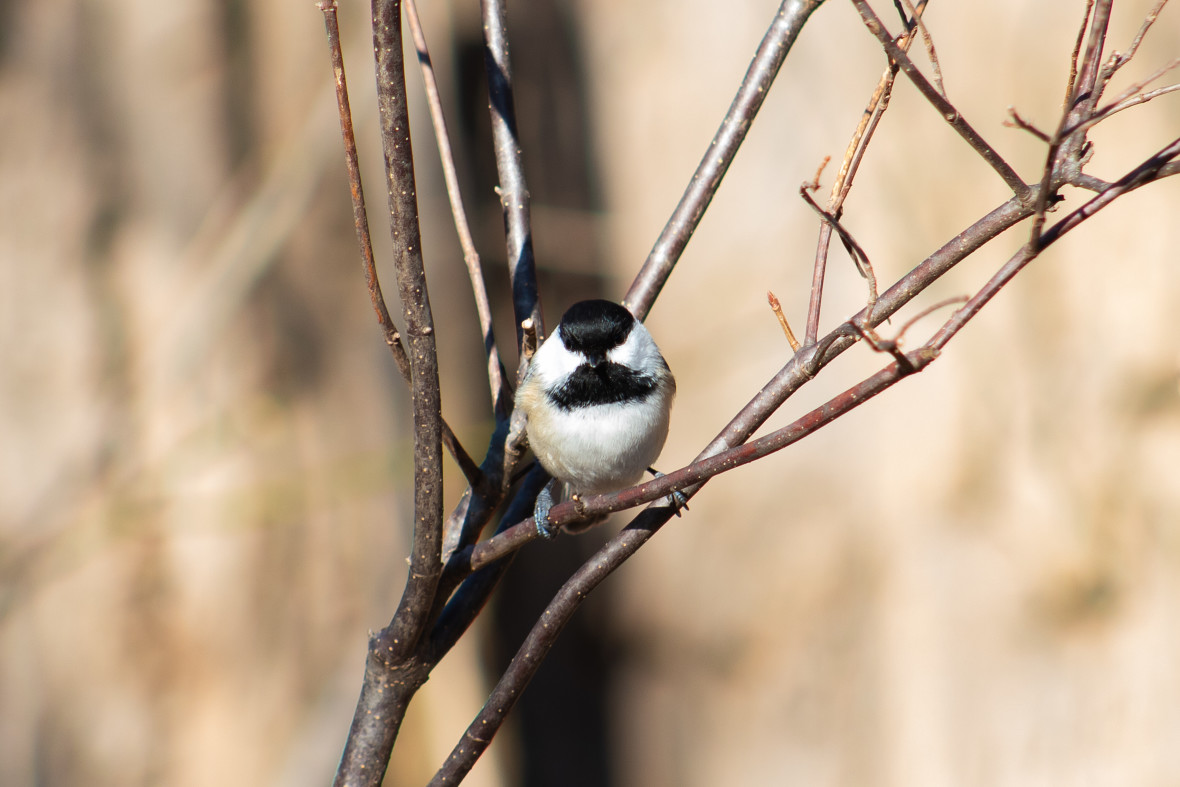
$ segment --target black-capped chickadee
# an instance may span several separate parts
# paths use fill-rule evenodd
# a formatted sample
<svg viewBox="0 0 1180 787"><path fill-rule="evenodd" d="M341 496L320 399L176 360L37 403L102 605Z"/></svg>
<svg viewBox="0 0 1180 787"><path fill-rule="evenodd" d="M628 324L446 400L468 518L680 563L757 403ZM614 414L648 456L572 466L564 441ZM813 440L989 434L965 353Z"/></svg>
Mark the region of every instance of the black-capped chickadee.
<svg viewBox="0 0 1180 787"><path fill-rule="evenodd" d="M646 327L621 305L605 300L585 300L568 308L553 334L538 348L514 401L527 414L527 435L532 449L541 465L555 480L538 496L534 518L539 532L547 538L553 535L547 518L554 491L562 492L557 499L615 491L635 484L661 453L669 428L670 410L677 387L669 368ZM677 505L684 499L682 494L673 504Z"/></svg>

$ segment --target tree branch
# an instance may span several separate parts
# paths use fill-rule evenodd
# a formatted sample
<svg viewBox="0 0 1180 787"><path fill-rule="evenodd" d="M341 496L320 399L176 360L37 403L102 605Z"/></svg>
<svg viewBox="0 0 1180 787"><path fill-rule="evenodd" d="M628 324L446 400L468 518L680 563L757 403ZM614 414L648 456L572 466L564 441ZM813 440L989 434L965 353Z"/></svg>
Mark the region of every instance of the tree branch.
<svg viewBox="0 0 1180 787"><path fill-rule="evenodd" d="M442 478L441 453L442 424L436 347L421 248L402 50L400 7L398 0L373 0L372 15L378 101L388 192L395 271L409 346L414 437L414 527L410 567L401 600L390 624L370 639L363 686L336 779L336 785L380 785L408 702L429 674L429 668L412 657L426 626L441 572Z"/></svg>
<svg viewBox="0 0 1180 787"><path fill-rule="evenodd" d="M836 218L840 216L856 174L882 118L889 106L898 66L891 62L886 67L862 115L861 120L849 141L841 166L833 183L826 211ZM805 330L805 345L814 344L818 336L827 260L832 229L829 223L823 222L819 228ZM925 32L921 19L928 1L922 0L912 11L907 33L900 42L902 50L908 52L914 40L914 22ZM932 42L929 50L934 51Z"/></svg>
<svg viewBox="0 0 1180 787"><path fill-rule="evenodd" d="M787 55L807 20L825 0L784 0L758 48L734 99L683 195L623 300L623 304L640 320L645 318L696 229L742 143Z"/></svg>
<svg viewBox="0 0 1180 787"><path fill-rule="evenodd" d="M359 168L359 161L351 113L338 24L336 0L324 0L317 5L325 16L325 24L335 81L335 89L354 214L354 224L362 257L362 262L371 302L384 338L399 371L406 383L411 384L410 362L398 331L390 316L376 270L366 206ZM477 485L481 483L481 472L444 419L442 423L442 440L470 484Z"/></svg>
<svg viewBox="0 0 1180 787"><path fill-rule="evenodd" d="M815 345L803 348L747 404L697 457L696 462L742 444L800 388L814 377L817 372L856 343L857 335L849 324L874 327L882 323L961 261L1032 213L1032 209L1012 198L954 237L879 296L873 309L865 308L837 327ZM530 518L503 530L487 540L457 552L448 562L444 574L463 576L519 548L536 537L536 529ZM634 493L634 489L665 489L667 476L637 487L603 496L583 499L580 510L587 516L619 510L628 506L614 507L615 498L635 494L642 494L644 501L635 500L631 506L647 501L646 493ZM550 521L558 526L582 519L578 506L570 501L553 506L549 514Z"/></svg>
<svg viewBox="0 0 1180 787"><path fill-rule="evenodd" d="M434 330L422 255L406 91L399 0L373 0L374 43L377 62L378 105L386 167L394 264L412 364L412 403L414 427L414 488L415 508L414 541L405 593L391 624L395 661L411 653L426 624L425 616L430 606L441 570L440 555L442 512L442 491L440 393Z"/></svg>
<svg viewBox="0 0 1180 787"><path fill-rule="evenodd" d="M528 318L543 333L543 320L537 283L531 233L530 198L524 173L516 121L507 29L505 0L480 0L485 42L484 57L488 81L492 131L496 162L500 183L498 191L504 216L509 270L512 288L518 347L522 339L522 323Z"/></svg>
<svg viewBox="0 0 1180 787"><path fill-rule="evenodd" d="M581 507L585 513L600 513L629 496L635 503L658 499L677 489L689 491L716 474L744 465L787 447L852 410L933 362L952 337L1022 268L1056 240L1120 196L1156 178L1165 164L1180 154L1180 138L1122 178L1113 187L1057 223L1038 246L1026 245L962 308L958 310L928 342L913 352L901 354L893 344L896 361L790 424L766 436L693 463L687 467L624 492L585 498ZM673 509L664 506L646 509L596 553L564 584L531 630L482 709L431 782L432 787L458 783L477 761L556 641L560 633L587 595L649 540L670 517ZM571 502L551 509L550 522L558 525L562 516L558 508L575 506Z"/></svg>
<svg viewBox="0 0 1180 787"><path fill-rule="evenodd" d="M484 342L488 377L494 411L498 416L506 413L510 392L503 376L503 368L496 343L489 300L482 271L481 261L472 236L463 202L451 145L436 77L424 32L416 9L416 0L405 0L406 19L415 43L436 142L438 147L449 203L468 272Z"/></svg>
<svg viewBox="0 0 1180 787"><path fill-rule="evenodd" d="M869 31L876 37L890 59L897 63L901 69L927 100L939 111L942 116L995 171L1005 182L1018 198L1029 199L1032 190L1004 159L974 129L962 116L960 112L925 78L905 53L894 41L865 0L852 0Z"/></svg>

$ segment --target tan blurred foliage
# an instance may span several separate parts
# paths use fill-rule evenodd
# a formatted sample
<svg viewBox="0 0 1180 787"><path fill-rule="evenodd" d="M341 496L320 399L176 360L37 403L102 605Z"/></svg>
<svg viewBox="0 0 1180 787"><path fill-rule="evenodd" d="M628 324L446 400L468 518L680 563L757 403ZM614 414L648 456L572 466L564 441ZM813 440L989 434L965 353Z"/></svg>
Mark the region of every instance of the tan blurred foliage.
<svg viewBox="0 0 1180 787"><path fill-rule="evenodd" d="M357 262L320 17L311 2L50 0L6 5L0 48L0 429L0 784L322 785L331 778L359 687L366 631L387 623L403 581L409 489L406 397L374 325ZM787 452L718 479L607 586L594 622L613 645L608 730L614 782L631 785L1163 785L1180 783L1180 331L1180 184L1167 181L1127 197L1036 261L929 370ZM545 23L577 41L585 123L569 128L562 72L521 79L520 107L549 319L591 287L618 297L648 250L722 116L776 3L586 2L555 5L512 3L513 55L522 72L552 40ZM830 0L809 23L734 168L648 322L678 377L680 394L663 469L685 464L786 360L789 351L764 301L771 288L801 325L817 227L795 192L826 154L838 158L885 61L848 4ZM889 281L1005 198L1001 183L906 85L901 85L847 206L846 222ZM983 4L933 1L928 16L952 100L1027 178L1039 170L1044 149L1030 135L1000 126L1009 104L1046 129L1054 126L1081 3L1004 0ZM445 414L473 453L482 450L488 428L479 339L427 129L415 136L426 250L443 361ZM474 631L417 698L395 753L390 782L424 783L478 708L488 686ZM1119 115L1096 131L1093 173L1111 179L1176 135L1180 108L1173 96ZM340 9L376 240L385 238L364 5L345 1ZM445 90L462 84L461 41L473 34L472 8L423 7ZM861 349L816 380L774 423L780 424L884 363ZM1120 83L1128 84L1180 53L1180 15L1169 7ZM939 296L971 292L1019 242L1008 237L970 260L937 288ZM470 784L515 783L520 732L509 729L472 774ZM857 309L864 292L850 265L835 255L825 326ZM472 188L488 268L499 260L495 196ZM1125 47L1150 3L1118 3L1109 46ZM574 161L558 143L574 136L586 158ZM591 199L561 194L571 180Z"/></svg>

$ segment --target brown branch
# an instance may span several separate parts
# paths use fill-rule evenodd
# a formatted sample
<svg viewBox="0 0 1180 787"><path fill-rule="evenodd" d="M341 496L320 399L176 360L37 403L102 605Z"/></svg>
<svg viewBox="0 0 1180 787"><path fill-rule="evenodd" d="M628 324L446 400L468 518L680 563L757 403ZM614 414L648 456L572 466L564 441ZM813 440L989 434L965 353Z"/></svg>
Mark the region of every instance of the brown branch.
<svg viewBox="0 0 1180 787"><path fill-rule="evenodd" d="M961 261L1032 213L1032 209L1013 197L954 237L879 296L873 309L863 309L814 345L806 346L783 367L696 458L701 460L743 443L795 392L825 366L854 344L859 337L849 323L872 327L882 323ZM493 537L455 553L448 562L445 575L463 576L516 550L538 536L531 518L504 529ZM609 495L583 499L585 516L592 516L655 500L670 493L668 475L653 482ZM571 501L552 507L548 518L556 527L583 518ZM652 489L668 489L661 494L650 495ZM616 497L629 503L615 507Z"/></svg>
<svg viewBox="0 0 1180 787"><path fill-rule="evenodd" d="M1005 127L1015 128L1026 131L1041 141L1046 143L1050 142L1050 136L1022 117L1015 108L1010 106L1008 109L1010 119L1002 122Z"/></svg>
<svg viewBox="0 0 1180 787"><path fill-rule="evenodd" d="M336 779L336 785L380 785L407 703L428 675L428 668L412 657L427 626L441 572L442 489L440 392L434 332L422 255L403 60L400 6L399 0L374 0L372 11L378 104L386 171L394 265L412 363L411 394L414 430L414 529L409 571L400 603L389 625L370 639L364 682Z"/></svg>
<svg viewBox="0 0 1180 787"><path fill-rule="evenodd" d="M943 79L941 69L933 39L925 24L922 13L926 4L926 0L922 0L916 9L910 0L901 0L909 14L910 18L922 36L927 55L930 61L935 85L941 95L947 96ZM908 52L908 46L903 46L903 50ZM912 39L912 32L906 35Z"/></svg>
<svg viewBox="0 0 1180 787"><path fill-rule="evenodd" d="M373 21L377 68L377 92L391 217L390 222L394 266L406 327L408 351L412 358L415 479L415 523L410 575L402 605L392 624L397 641L393 656L409 653L425 625L418 612L431 597L439 574L439 530L442 521L438 366L433 324L422 255L404 68L399 0L375 0Z"/></svg>
<svg viewBox="0 0 1180 787"><path fill-rule="evenodd" d="M1074 102L1073 111L1079 117L1090 114L1100 97L1098 88L1106 36L1109 28L1111 10L1114 0L1096 0L1089 26L1089 33L1079 69L1073 97Z"/></svg>
<svg viewBox="0 0 1180 787"><path fill-rule="evenodd" d="M1126 53L1116 53L1108 65L1100 76L1100 80L1107 81L1122 67L1133 59L1146 35L1157 19L1168 0L1160 0L1146 16L1140 28L1134 37Z"/></svg>
<svg viewBox="0 0 1180 787"><path fill-rule="evenodd" d="M911 353L901 353L894 345L895 362L835 397L788 426L759 439L722 452L623 493L585 498L582 503L586 513L607 511L626 494L636 503L662 498L677 488L689 493L708 478L782 450L847 413L933 362L948 342L1025 264L1064 234L1121 195L1156 178L1164 164L1180 153L1180 139L1127 175L1108 191L1057 223L1037 249L1028 244L924 345ZM438 786L458 783L481 755L550 650L565 625L592 590L636 552L671 516L671 507L648 508L606 544L564 584L533 627L483 707L430 784ZM551 523L559 524L561 507L575 508L571 502L550 510Z"/></svg>
<svg viewBox="0 0 1180 787"><path fill-rule="evenodd" d="M1083 205L1060 220L1040 236L1038 242L1026 244L1003 266L980 292L966 303L931 340L931 346L939 350L1010 280L1044 249L1118 198L1165 175L1167 171L1167 165L1180 154L1180 138L1179 137Z"/></svg>
<svg viewBox="0 0 1180 787"><path fill-rule="evenodd" d="M849 142L839 171L833 184L827 207L827 212L836 217L841 216L843 204L849 194L856 174L877 128L889 105L898 67L894 62L886 66L864 110L860 121ZM830 243L832 227L826 222L821 224L817 241L804 341L808 345L814 344L818 335L827 259ZM914 40L912 29L899 44L903 50L908 52ZM914 11L913 18L920 21L928 0L922 0Z"/></svg>
<svg viewBox="0 0 1180 787"><path fill-rule="evenodd" d="M351 113L338 24L336 0L324 0L318 4L324 16L334 75L339 117L345 149L346 163L353 206L354 221L370 298L385 340L391 351L397 368L407 382L411 379L410 363L397 329L388 311L376 270L365 201L359 167L359 160Z"/></svg>
<svg viewBox="0 0 1180 787"><path fill-rule="evenodd" d="M494 149L499 181L497 192L501 200L506 234L507 252L517 334L516 341L518 347L523 339L519 329L524 320L531 318L539 330L544 326L537 283L531 230L530 198L524 173L515 115L513 86L507 31L505 0L480 0L485 44L484 58L489 86L489 103Z"/></svg>
<svg viewBox="0 0 1180 787"><path fill-rule="evenodd" d="M336 0L325 0L317 5L325 16L325 24L335 81L335 86L354 215L354 224L362 257L362 262L370 298L385 340L400 374L408 384L411 380L410 362L397 329L389 313L376 270L364 195L341 46ZM481 484L482 473L444 419L442 426L442 441L471 485Z"/></svg>
<svg viewBox="0 0 1180 787"><path fill-rule="evenodd" d="M868 257L862 246L857 242L837 218L820 207L809 194L805 183L799 190L799 194L810 207L829 225L836 231L853 261L860 275L865 278L869 288L867 307L870 313L877 300L877 281L874 270Z"/></svg>
<svg viewBox="0 0 1180 787"><path fill-rule="evenodd" d="M774 80L806 21L825 0L783 0L772 23L763 38L728 110L678 204L624 298L623 303L639 320L645 318L700 222L764 101Z"/></svg>
<svg viewBox="0 0 1180 787"><path fill-rule="evenodd" d="M1089 145L1085 138L1084 129L1065 135L1065 130L1082 122L1091 116L1100 94L1095 89L1099 82L1102 55L1110 18L1112 0L1088 0L1086 9L1074 49L1074 62L1066 98L1066 110L1050 145L1048 161L1056 163L1059 150L1062 161L1070 171L1079 172L1089 158ZM1033 229L1032 238L1038 237L1044 220L1043 215L1048 194L1046 189L1042 189ZM1048 183L1056 166L1047 167L1041 183ZM1085 39L1084 54L1077 58Z"/></svg>
<svg viewBox="0 0 1180 787"><path fill-rule="evenodd" d="M425 91L435 137L438 147L449 203L468 272L484 342L488 377L494 412L502 417L507 410L510 393L503 377L503 369L496 342L490 307L479 255L475 245L463 203L456 168L437 81L424 31L419 18L415 0L405 0L406 20L414 40L423 77Z"/></svg>
<svg viewBox="0 0 1180 787"><path fill-rule="evenodd" d="M901 69L927 100L939 111L942 116L1005 182L1018 198L1029 199L1033 191L1011 167L975 130L963 117L959 111L929 83L909 58L894 41L865 0L851 0L861 16L868 30L876 37L890 59L897 63Z"/></svg>
<svg viewBox="0 0 1180 787"><path fill-rule="evenodd" d="M1180 84L1169 85L1144 93L1140 93L1147 85L1180 66L1180 58L1175 58L1148 77L1132 85L1103 107L1094 111L1091 115L1079 120L1064 131L1063 135L1068 136L1077 132L1087 130L1112 115L1131 107L1145 103L1159 96L1180 90Z"/></svg>
<svg viewBox="0 0 1180 787"><path fill-rule="evenodd" d="M768 301L773 313L778 321L793 352L798 352L801 346L796 337L783 311L780 301L772 292L768 291L767 295Z"/></svg>

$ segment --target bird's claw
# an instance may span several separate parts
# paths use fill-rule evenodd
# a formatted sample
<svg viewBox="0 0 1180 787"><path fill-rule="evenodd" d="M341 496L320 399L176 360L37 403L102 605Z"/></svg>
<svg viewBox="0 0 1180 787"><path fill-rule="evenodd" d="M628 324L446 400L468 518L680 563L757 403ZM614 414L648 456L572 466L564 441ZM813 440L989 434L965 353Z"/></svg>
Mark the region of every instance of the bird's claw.
<svg viewBox="0 0 1180 787"><path fill-rule="evenodd" d="M681 490L673 490L666 498L670 507L672 507L674 514L678 517L682 516L682 510L688 510L688 498ZM652 468L648 468L654 478L666 477L664 474Z"/></svg>
<svg viewBox="0 0 1180 787"><path fill-rule="evenodd" d="M535 503L534 516L535 526L538 533L544 539L552 539L556 534L556 529L551 526L548 515L553 503L551 483L546 485L538 495Z"/></svg>

